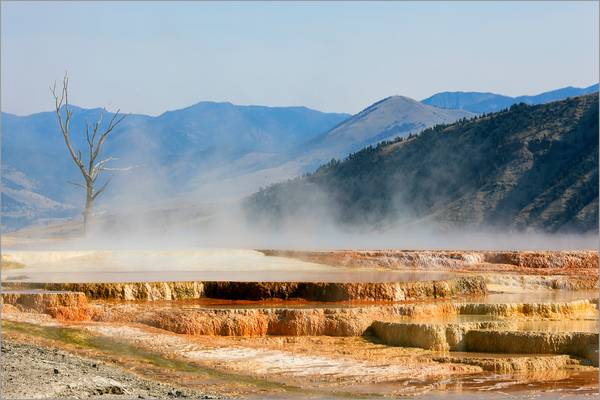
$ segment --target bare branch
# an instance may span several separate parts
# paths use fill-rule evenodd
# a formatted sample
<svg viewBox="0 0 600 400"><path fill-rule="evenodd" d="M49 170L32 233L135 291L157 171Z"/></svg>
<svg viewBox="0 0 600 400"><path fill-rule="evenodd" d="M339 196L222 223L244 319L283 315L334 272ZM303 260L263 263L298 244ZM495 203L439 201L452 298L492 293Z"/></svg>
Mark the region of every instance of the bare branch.
<svg viewBox="0 0 600 400"><path fill-rule="evenodd" d="M115 128L128 116L127 114L119 115L120 111L119 108L113 115L113 116L109 122L107 127L102 134L101 134L92 157L95 160L99 154L108 136L113 130Z"/></svg>
<svg viewBox="0 0 600 400"><path fill-rule="evenodd" d="M77 186L82 187L80 188L86 189L86 186L82 184L76 182L68 181L67 183Z"/></svg>
<svg viewBox="0 0 600 400"><path fill-rule="evenodd" d="M86 140L88 144L88 146L92 146L92 138L90 136L89 125L87 121L85 124L85 128Z"/></svg>
<svg viewBox="0 0 600 400"><path fill-rule="evenodd" d="M91 178L92 182L94 182L102 171L106 170L104 166L105 166L105 164L111 161L116 160L116 158L110 157L109 158L102 160L95 164L92 168Z"/></svg>
<svg viewBox="0 0 600 400"><path fill-rule="evenodd" d="M101 112L99 119L95 124L93 132L92 142L95 143L95 140L98 130L102 124L104 112Z"/></svg>
<svg viewBox="0 0 600 400"><path fill-rule="evenodd" d="M84 188L87 194L86 199L86 205L84 211L84 231L86 231L93 200L90 195L92 187L90 186L92 183L89 178L89 174L87 174L82 161L81 150L76 152L71 144L70 133L70 122L72 115L68 102L68 76L66 72L63 81L63 86L59 96L57 92L56 81L50 89L55 101L55 110L59 127L63 136L64 142L73 161L81 172L85 180L85 185L73 181L68 183ZM89 145L90 141L89 134L89 129L86 124L86 136ZM64 109L64 119L62 114Z"/></svg>
<svg viewBox="0 0 600 400"><path fill-rule="evenodd" d="M63 82L63 88L59 97L56 91L56 82L51 89L51 90L55 100L55 109L59 126L69 153L74 162L83 174L86 175L85 169L81 160L81 153L79 152L79 156L76 155L70 141L70 121L72 114L68 105L68 79L66 73ZM65 109L65 116L64 121L61 113L61 109Z"/></svg>
<svg viewBox="0 0 600 400"><path fill-rule="evenodd" d="M111 161L117 160L118 159L113 157L109 157L105 159L100 161L94 165L94 169L98 169L101 168L107 163Z"/></svg>
<svg viewBox="0 0 600 400"><path fill-rule="evenodd" d="M129 171L137 167L135 166L127 166L129 167L113 168L102 168L102 171L109 171L113 172L117 171L121 172L125 171Z"/></svg>
<svg viewBox="0 0 600 400"><path fill-rule="evenodd" d="M107 181L92 195L92 200L94 200L103 192L104 192L107 187L111 181L113 177L109 177Z"/></svg>
<svg viewBox="0 0 600 400"><path fill-rule="evenodd" d="M68 82L69 82L67 73L65 71L65 74L63 80L63 93L65 101L65 105L69 106L68 105ZM68 116L68 113L67 114Z"/></svg>

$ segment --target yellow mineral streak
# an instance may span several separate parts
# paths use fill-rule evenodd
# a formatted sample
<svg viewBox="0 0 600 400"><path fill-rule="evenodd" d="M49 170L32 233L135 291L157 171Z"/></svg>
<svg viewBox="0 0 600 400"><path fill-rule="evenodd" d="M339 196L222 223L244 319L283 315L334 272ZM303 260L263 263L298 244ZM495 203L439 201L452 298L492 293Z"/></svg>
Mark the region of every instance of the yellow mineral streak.
<svg viewBox="0 0 600 400"><path fill-rule="evenodd" d="M498 304L476 303L457 304L458 313L464 315L489 315L507 318L514 317L532 317L550 319L562 319L592 317L596 316L598 309L597 302L588 299L565 302L525 303L502 303Z"/></svg>

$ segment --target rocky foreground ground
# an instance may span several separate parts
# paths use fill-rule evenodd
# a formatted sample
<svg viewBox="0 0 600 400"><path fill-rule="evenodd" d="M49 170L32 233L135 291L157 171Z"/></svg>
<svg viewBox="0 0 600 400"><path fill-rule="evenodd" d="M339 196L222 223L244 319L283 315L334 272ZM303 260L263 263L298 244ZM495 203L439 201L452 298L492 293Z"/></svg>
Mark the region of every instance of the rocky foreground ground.
<svg viewBox="0 0 600 400"><path fill-rule="evenodd" d="M100 396L104 399L118 398L147 399L182 398L199 399L215 399L219 398L188 389L143 379L118 367L92 359L74 355L56 348L50 348L3 339L1 347L2 357L0 363L2 371L1 397L5 399L59 398L87 398Z"/></svg>

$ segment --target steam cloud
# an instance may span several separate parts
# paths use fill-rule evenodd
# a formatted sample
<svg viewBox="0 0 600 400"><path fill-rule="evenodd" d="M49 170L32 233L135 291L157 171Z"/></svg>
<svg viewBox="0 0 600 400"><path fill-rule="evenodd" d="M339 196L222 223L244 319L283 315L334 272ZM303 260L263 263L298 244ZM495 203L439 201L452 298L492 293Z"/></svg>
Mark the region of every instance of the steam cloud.
<svg viewBox="0 0 600 400"><path fill-rule="evenodd" d="M260 186L289 178L291 171L270 170L270 176L254 172L231 177L228 172L214 169L209 164L226 165L226 160L218 160L216 154L197 171L187 170L188 161L184 153L175 165L167 165L159 158L160 151L146 138L144 130L139 128L120 133L128 135L131 146L127 152L120 150L119 164L136 166L133 170L116 174L107 193L97 204L95 220L87 238L81 238L76 236L77 227L72 224L55 229L50 233L72 237L67 241L52 242L52 246L61 248L110 249L178 248L193 247L305 249L379 249L386 248L409 249L517 250L558 249L592 249L597 247L598 234L548 234L533 232L509 232L496 227L462 228L445 227L435 222L419 220L396 198L392 207L395 213L388 223L373 228L368 215L364 216L364 224L343 224L335 218L337 203L331 194L316 187L306 187L299 193L290 192L282 194L291 206L280 215L278 225L270 224L248 210L243 201L245 197L255 192ZM174 178L173 171L188 183L182 186L181 179ZM28 234L36 235L30 229Z"/></svg>

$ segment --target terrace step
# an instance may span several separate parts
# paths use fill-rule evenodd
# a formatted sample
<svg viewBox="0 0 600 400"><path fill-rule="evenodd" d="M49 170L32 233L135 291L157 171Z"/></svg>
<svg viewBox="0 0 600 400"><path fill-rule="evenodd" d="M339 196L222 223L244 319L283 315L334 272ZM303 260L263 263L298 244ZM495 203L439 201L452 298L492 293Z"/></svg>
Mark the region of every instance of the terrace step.
<svg viewBox="0 0 600 400"><path fill-rule="evenodd" d="M385 344L389 345L407 347L415 347L438 351L453 351L479 353L536 354L559 354L576 356L590 361L594 366L598 366L598 344L599 336L597 332L551 332L518 330L518 323L511 321L487 321L477 322L431 323L397 322L375 321L370 327L371 331Z"/></svg>

